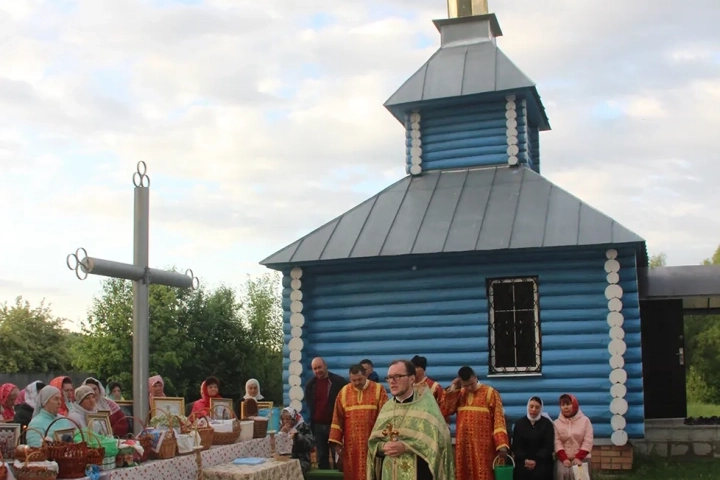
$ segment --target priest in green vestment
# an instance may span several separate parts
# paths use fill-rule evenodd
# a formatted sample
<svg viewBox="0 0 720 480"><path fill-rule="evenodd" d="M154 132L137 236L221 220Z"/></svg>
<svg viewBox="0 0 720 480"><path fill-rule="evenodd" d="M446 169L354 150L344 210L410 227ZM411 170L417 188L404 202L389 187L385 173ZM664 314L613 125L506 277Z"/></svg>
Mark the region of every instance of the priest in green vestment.
<svg viewBox="0 0 720 480"><path fill-rule="evenodd" d="M390 387L393 399L385 403L378 416L369 439L369 448L367 460L367 480L455 480L455 472L451 439L449 428L434 397L430 394L419 394L412 388L415 381L415 366L408 361L396 361L391 364L386 379Z"/></svg>

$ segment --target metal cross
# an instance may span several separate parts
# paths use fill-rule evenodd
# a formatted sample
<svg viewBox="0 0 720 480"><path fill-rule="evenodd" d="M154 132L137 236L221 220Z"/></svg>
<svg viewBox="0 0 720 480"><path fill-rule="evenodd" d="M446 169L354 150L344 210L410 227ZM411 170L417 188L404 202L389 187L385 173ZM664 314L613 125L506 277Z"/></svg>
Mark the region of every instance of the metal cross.
<svg viewBox="0 0 720 480"><path fill-rule="evenodd" d="M143 419L147 418L149 396L147 380L149 376L149 284L156 284L180 288L190 288L194 290L199 288L199 280L189 268L184 274L170 271L149 268L149 196L150 178L146 175L147 169L146 164L142 161L137 164L137 171L133 174L134 194L134 263L130 264L90 257L84 248L77 249L75 253L67 256L67 265L70 270L74 270L79 280L84 280L90 274L129 280L133 280L133 412L136 417ZM136 433L140 433L142 426L136 425Z"/></svg>

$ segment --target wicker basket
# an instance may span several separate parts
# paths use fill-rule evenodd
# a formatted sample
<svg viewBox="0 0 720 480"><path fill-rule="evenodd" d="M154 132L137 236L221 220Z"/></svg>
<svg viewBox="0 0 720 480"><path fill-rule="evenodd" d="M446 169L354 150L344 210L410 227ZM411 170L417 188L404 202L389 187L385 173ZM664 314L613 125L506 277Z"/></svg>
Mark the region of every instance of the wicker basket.
<svg viewBox="0 0 720 480"><path fill-rule="evenodd" d="M147 433L147 424L143 422L139 418L132 416L125 416L122 420L118 420L117 424L118 423L127 419L131 419L139 423L142 427L142 431L134 437L132 433L128 433L127 438L130 439L134 439L139 442L143 449L143 453L138 462L139 463L143 463L147 461L149 457L152 447L152 436Z"/></svg>
<svg viewBox="0 0 720 480"><path fill-rule="evenodd" d="M69 421L76 425L81 435L82 441L78 443L60 442L53 442L48 445L48 459L57 463L59 468L58 479L75 479L85 477L85 472L88 461L88 447L81 427L76 422L69 418L65 417L58 417L49 424L44 435L46 438L49 433L50 429L54 423L60 420Z"/></svg>
<svg viewBox="0 0 720 480"><path fill-rule="evenodd" d="M105 457L105 447L100 447L96 448L88 447L88 452L86 465L102 465L103 461ZM88 435L92 437L97 441L98 445L102 445L101 444L100 440L96 434L89 429L88 430Z"/></svg>
<svg viewBox="0 0 720 480"><path fill-rule="evenodd" d="M160 450L157 452L151 449L150 458L160 460L174 458L176 454L177 446L177 441L174 429L170 427L166 431ZM163 410L153 408L148 413L148 420L152 418L152 413L156 411L161 412L168 420L168 425L172 425L172 416Z"/></svg>
<svg viewBox="0 0 720 480"><path fill-rule="evenodd" d="M194 428L198 433L200 437L200 442L203 450L208 450L213 445L214 435L214 429L210 425L210 419L206 416L201 416L197 417L194 413L190 415L189 420L191 421ZM206 421L205 426L201 426L199 422L203 419L207 420Z"/></svg>
<svg viewBox="0 0 720 480"><path fill-rule="evenodd" d="M269 421L268 419L248 418L243 418L243 421L253 421L253 439L264 438L268 435L267 434Z"/></svg>
<svg viewBox="0 0 720 480"><path fill-rule="evenodd" d="M31 427L25 427L23 434L18 437L16 445L15 455L15 459L23 463L26 459L26 456L30 454L37 454L33 456L34 461L47 461L47 446L44 440L43 432ZM20 440L24 437L26 437L28 429L34 431L43 439L41 447L30 447L23 444L21 449Z"/></svg>
<svg viewBox="0 0 720 480"><path fill-rule="evenodd" d="M238 439L240 435L241 431L241 427L236 415L232 410L227 410L233 417L232 428L233 426L232 432L214 432L212 441L212 445L227 445L235 443Z"/></svg>
<svg viewBox="0 0 720 480"><path fill-rule="evenodd" d="M28 465L32 461L46 461L42 460L44 453L41 451L37 451L26 454L25 465L20 467L13 466L13 473L16 480L57 480L58 476L56 472L47 469L43 467L33 466ZM44 438L43 440L43 446L45 443Z"/></svg>

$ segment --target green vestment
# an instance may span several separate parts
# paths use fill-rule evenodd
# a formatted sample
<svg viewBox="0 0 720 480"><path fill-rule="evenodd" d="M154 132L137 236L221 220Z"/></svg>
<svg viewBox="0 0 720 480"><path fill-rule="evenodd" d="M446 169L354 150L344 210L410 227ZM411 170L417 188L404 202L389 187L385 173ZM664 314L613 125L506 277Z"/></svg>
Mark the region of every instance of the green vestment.
<svg viewBox="0 0 720 480"><path fill-rule="evenodd" d="M421 395L416 392L412 402L398 403L393 400L386 402L378 416L370 436L367 463L368 480L416 480L417 456L426 461L435 480L456 480L450 431L434 397L430 395ZM402 455L394 457L386 456L383 461L376 461L376 453L382 451L384 444L391 440L388 430L397 430L398 441L405 443L406 451Z"/></svg>

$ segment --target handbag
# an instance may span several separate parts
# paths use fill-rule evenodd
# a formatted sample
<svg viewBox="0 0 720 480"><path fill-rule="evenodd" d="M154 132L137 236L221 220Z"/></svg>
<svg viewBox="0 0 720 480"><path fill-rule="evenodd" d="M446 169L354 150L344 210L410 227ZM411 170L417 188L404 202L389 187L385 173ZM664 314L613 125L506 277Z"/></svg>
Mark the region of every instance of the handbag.
<svg viewBox="0 0 720 480"><path fill-rule="evenodd" d="M589 470L589 466L587 462L585 462L580 465L573 465L572 469L573 475L575 480L590 480Z"/></svg>

